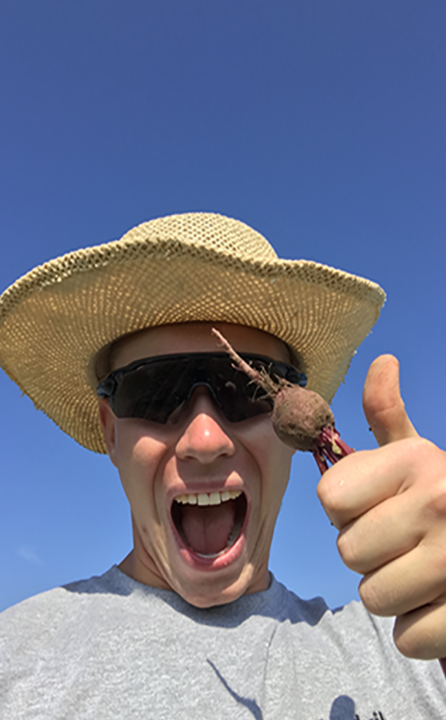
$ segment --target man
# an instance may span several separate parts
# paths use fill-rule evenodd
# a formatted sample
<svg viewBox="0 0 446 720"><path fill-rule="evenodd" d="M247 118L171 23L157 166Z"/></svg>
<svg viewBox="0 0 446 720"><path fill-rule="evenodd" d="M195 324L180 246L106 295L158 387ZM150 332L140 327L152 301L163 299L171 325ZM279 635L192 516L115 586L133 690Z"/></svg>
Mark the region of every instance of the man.
<svg viewBox="0 0 446 720"><path fill-rule="evenodd" d="M246 359L276 376L304 383L330 401L347 370L351 357L378 317L385 295L376 284L315 263L279 260L265 239L242 223L213 214L190 214L154 220L131 230L122 240L67 255L35 269L5 292L0 301L0 357L3 368L58 425L87 448L106 453L117 468L132 511L134 545L126 559L101 576L50 591L6 611L0 620L1 658L0 708L4 718L301 718L307 720L444 718L446 682L437 659L446 655L446 458L443 452L417 436L400 400L396 359L384 355L373 364L365 384L364 405L368 421L382 447L345 458L324 474L317 492L339 534L338 547L345 563L362 574L361 602L332 613L320 599L304 603L269 575L268 558L275 523L288 478L292 451L275 436L269 414L270 406L219 348L211 331L216 326Z"/></svg>

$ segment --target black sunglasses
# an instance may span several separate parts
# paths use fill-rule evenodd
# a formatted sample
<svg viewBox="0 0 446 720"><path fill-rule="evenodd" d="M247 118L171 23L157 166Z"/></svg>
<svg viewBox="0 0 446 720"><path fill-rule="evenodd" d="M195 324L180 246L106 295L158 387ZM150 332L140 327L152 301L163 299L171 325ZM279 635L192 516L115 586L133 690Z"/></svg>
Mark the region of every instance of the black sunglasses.
<svg viewBox="0 0 446 720"><path fill-rule="evenodd" d="M190 353L184 354L161 356L139 360L112 372L96 386L99 397L108 399L115 415L120 418L139 418L158 423L165 424L173 412L188 402L195 388L203 386L209 390L213 399L229 422L239 422L272 411L272 401L264 396L264 392L241 371L233 366L233 362L226 353ZM243 353L242 357L256 369L264 368L272 378L281 378L304 387L306 383L306 375L290 365L257 355Z"/></svg>

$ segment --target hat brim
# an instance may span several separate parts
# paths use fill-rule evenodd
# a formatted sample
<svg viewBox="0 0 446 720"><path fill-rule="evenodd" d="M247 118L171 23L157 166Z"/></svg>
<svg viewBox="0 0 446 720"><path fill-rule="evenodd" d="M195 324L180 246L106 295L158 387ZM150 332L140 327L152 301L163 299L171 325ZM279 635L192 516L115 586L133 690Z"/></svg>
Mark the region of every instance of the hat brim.
<svg viewBox="0 0 446 720"><path fill-rule="evenodd" d="M104 454L105 446L99 421L92 361L102 348L125 334L160 325L202 321L235 323L260 329L282 339L303 359L309 387L330 401L347 372L353 354L377 320L386 295L377 284L314 262L304 261L239 259L216 249L192 246L173 239L138 238L118 241L69 254L38 267L16 282L0 299L0 362L6 372L32 400L36 407L44 412L63 430L88 449Z"/></svg>

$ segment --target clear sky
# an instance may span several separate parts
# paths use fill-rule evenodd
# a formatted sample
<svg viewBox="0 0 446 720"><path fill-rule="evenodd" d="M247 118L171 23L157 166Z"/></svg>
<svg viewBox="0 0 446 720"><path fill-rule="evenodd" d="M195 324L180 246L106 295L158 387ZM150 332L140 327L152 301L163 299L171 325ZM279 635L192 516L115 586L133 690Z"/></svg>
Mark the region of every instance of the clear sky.
<svg viewBox="0 0 446 720"><path fill-rule="evenodd" d="M175 212L216 211L243 220L264 234L282 257L311 259L371 278L383 286L389 297L377 326L360 349L333 403L337 424L345 440L358 449L375 447L361 410L361 392L368 365L381 352L394 352L401 361L402 386L407 408L420 433L444 446L445 419L441 405L445 397L446 123L446 3L442 0L189 0L22 0L0 4L0 195L1 291L34 266L68 251L116 239L141 221ZM129 514L118 477L106 458L89 453L63 434L1 373L0 442L2 460L0 518L0 609L54 585L101 573L128 553L131 541ZM343 568L336 551L336 536L315 497L318 472L312 458L300 454L295 460L272 551L271 567L276 576L303 597L322 595L334 606L356 597L358 577Z"/></svg>

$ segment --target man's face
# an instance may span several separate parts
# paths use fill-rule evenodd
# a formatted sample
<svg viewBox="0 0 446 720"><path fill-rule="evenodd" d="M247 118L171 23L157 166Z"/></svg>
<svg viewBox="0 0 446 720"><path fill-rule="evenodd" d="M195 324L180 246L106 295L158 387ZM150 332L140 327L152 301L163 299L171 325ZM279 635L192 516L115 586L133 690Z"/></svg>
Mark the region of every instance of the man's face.
<svg viewBox="0 0 446 720"><path fill-rule="evenodd" d="M268 558L276 519L288 480L293 451L282 443L274 433L269 415L265 414L236 423L229 422L215 404L206 388L198 387L175 421L163 425L140 419L117 419L106 400L100 400L100 414L109 456L119 472L123 487L131 506L134 541L134 549L121 565L121 569L139 582L174 591L195 606L208 607L233 601L243 594L267 589L269 583ZM114 368L123 367L136 360L153 356L190 352L220 351L209 323L191 323L147 330L121 341L113 359ZM254 353L289 362L285 346L276 338L255 329L220 323L215 325L238 351ZM214 504L202 506L200 496L212 494ZM228 499L228 492L239 497Z"/></svg>

